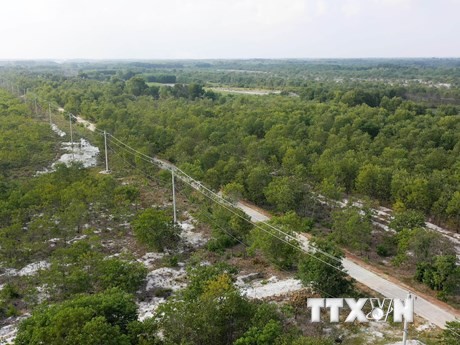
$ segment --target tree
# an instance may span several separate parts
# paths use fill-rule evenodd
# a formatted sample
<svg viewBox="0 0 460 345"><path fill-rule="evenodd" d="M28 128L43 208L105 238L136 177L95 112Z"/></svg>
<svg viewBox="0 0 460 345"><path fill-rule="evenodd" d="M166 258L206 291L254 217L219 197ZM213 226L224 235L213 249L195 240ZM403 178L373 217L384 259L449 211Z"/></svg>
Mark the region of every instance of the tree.
<svg viewBox="0 0 460 345"><path fill-rule="evenodd" d="M443 255L455 255L455 251L452 242L445 238L439 233L422 228L416 228L412 230L404 229L398 233L396 237L398 244L397 254L394 260L394 264L400 264L408 260L413 263L426 262L431 263L436 256ZM407 255L410 251L411 255Z"/></svg>
<svg viewBox="0 0 460 345"><path fill-rule="evenodd" d="M338 243L346 246L361 252L368 249L371 241L372 223L369 211L362 213L362 210L351 206L334 211L332 216L333 222L332 230L333 230L332 236Z"/></svg>
<svg viewBox="0 0 460 345"><path fill-rule="evenodd" d="M181 292L181 297L186 300L195 300L203 294L209 282L216 280L218 276L225 275L232 276L237 273L237 269L234 267L224 262L213 265L205 266L197 264L195 265L191 265L187 267L187 274L189 282L186 289Z"/></svg>
<svg viewBox="0 0 460 345"><path fill-rule="evenodd" d="M389 222L389 227L399 232L404 229L412 230L413 229L423 227L425 226L425 218L422 212L414 210L403 210L405 211L396 212L394 218Z"/></svg>
<svg viewBox="0 0 460 345"><path fill-rule="evenodd" d="M271 181L270 170L267 166L263 165L259 165L252 168L247 175L245 182L246 189L247 191L246 195L248 199L259 204L263 204L266 200L264 193L264 190Z"/></svg>
<svg viewBox="0 0 460 345"><path fill-rule="evenodd" d="M138 215L133 222L133 226L134 234L139 241L154 250L163 251L167 248L174 248L178 243L180 239L179 234L180 231L178 226L173 223L171 217L167 215L164 211L149 208Z"/></svg>
<svg viewBox="0 0 460 345"><path fill-rule="evenodd" d="M188 88L189 98L192 99L203 97L203 96L205 92L202 85L194 83L192 83L188 85Z"/></svg>
<svg viewBox="0 0 460 345"><path fill-rule="evenodd" d="M96 295L82 295L62 303L49 306L41 306L33 312L31 317L21 322L15 343L19 345L36 345L40 344L61 345L81 344L116 345L131 345L129 334L129 324L137 320L137 307L132 296L116 289L112 289Z"/></svg>
<svg viewBox="0 0 460 345"><path fill-rule="evenodd" d="M456 263L456 256L452 255L442 255L436 257L432 263L425 261L418 263L415 278L418 281L422 282L427 285L432 289L437 291L441 291L446 294L455 294L459 292L460 274L460 269Z"/></svg>
<svg viewBox="0 0 460 345"><path fill-rule="evenodd" d="M301 198L301 194L299 188L296 183L292 178L286 177L280 177L272 180L264 190L264 194L267 199L267 201L274 205L278 211L283 212L296 209L297 204Z"/></svg>
<svg viewBox="0 0 460 345"><path fill-rule="evenodd" d="M454 255L442 255L435 258L433 278L433 284L435 290L441 290L448 294L457 294L460 289L460 268L457 264L457 257Z"/></svg>
<svg viewBox="0 0 460 345"><path fill-rule="evenodd" d="M250 222L249 216L239 209L234 209L232 212L220 206L215 206L211 209L204 209L201 214L205 218L202 218L212 226L212 239L209 241L207 246L209 250L218 251L235 245L245 240L253 225Z"/></svg>
<svg viewBox="0 0 460 345"><path fill-rule="evenodd" d="M394 171L391 184L392 196L394 200L400 200L409 208L419 210L425 212L430 208L432 203L431 196L431 192L428 180L422 177L413 177L405 170Z"/></svg>
<svg viewBox="0 0 460 345"><path fill-rule="evenodd" d="M449 216L453 218L455 224L458 232L458 231L460 227L460 191L456 191L452 196L447 206L446 212Z"/></svg>
<svg viewBox="0 0 460 345"><path fill-rule="evenodd" d="M391 193L390 187L391 183L391 170L382 168L378 166L371 164L367 164L361 168L356 179L356 190L361 193L381 200L389 200Z"/></svg>
<svg viewBox="0 0 460 345"><path fill-rule="evenodd" d="M112 288L118 288L123 291L130 293L136 292L144 281L147 273L147 269L143 264L136 262L132 262L118 258L106 258L98 246L85 240L74 243L68 247L58 249L54 251L51 257L51 264L49 269L41 271L39 275L43 282L46 283L46 290L52 300L61 300L79 293L95 293Z"/></svg>
<svg viewBox="0 0 460 345"><path fill-rule="evenodd" d="M320 186L320 190L323 195L329 198L334 200L338 200L341 199L344 191L344 188L339 185L335 176L329 176L331 177L324 178L321 183Z"/></svg>
<svg viewBox="0 0 460 345"><path fill-rule="evenodd" d="M243 334L247 329L254 312L254 308L249 301L240 294L239 290L233 286L231 276L224 271L198 267L194 269L205 274L195 274L190 277L190 284L181 295L160 306L155 316L159 321L159 326L162 330L165 343L170 344L187 344L218 345L231 344ZM201 280L207 275L209 279Z"/></svg>
<svg viewBox="0 0 460 345"><path fill-rule="evenodd" d="M324 297L337 296L345 296L351 294L353 290L353 281L348 279L341 262L343 255L335 245L331 241L323 240L316 240L311 244L327 254L325 254L317 251L311 255L303 255L300 260L298 266L299 270L298 274L300 279L305 286L312 286L315 291Z"/></svg>
<svg viewBox="0 0 460 345"><path fill-rule="evenodd" d="M252 327L240 338L233 344L236 345L270 345L275 344L276 339L282 335L282 325L278 322L274 320L270 320L266 325L261 328Z"/></svg>
<svg viewBox="0 0 460 345"><path fill-rule="evenodd" d="M130 79L126 82L126 91L131 94L135 96L139 96L143 94L148 88L148 86L143 78L139 76L135 76Z"/></svg>
<svg viewBox="0 0 460 345"><path fill-rule="evenodd" d="M233 182L229 183L224 186L222 191L225 196L231 201L235 203L239 201L242 197L242 195L244 191L244 186L241 184L236 182Z"/></svg>
<svg viewBox="0 0 460 345"><path fill-rule="evenodd" d="M295 231L300 231L309 229L308 225L297 217L294 212L290 212L286 216L274 217L268 222L275 226L279 231L269 226L262 224L258 227L254 227L251 233L251 250L260 249L266 258L276 266L283 269L292 269L296 264L298 260L299 248L298 250L299 244L295 238L296 234Z"/></svg>
<svg viewBox="0 0 460 345"><path fill-rule="evenodd" d="M451 255L455 254L455 250L451 241L447 239L439 233L421 228L417 228L411 232L411 238L409 248L413 253L413 258L416 262L423 261L430 261L434 258L440 255Z"/></svg>
<svg viewBox="0 0 460 345"><path fill-rule="evenodd" d="M446 322L446 327L443 332L443 344L448 345L456 345L460 343L460 321L449 321L451 322Z"/></svg>

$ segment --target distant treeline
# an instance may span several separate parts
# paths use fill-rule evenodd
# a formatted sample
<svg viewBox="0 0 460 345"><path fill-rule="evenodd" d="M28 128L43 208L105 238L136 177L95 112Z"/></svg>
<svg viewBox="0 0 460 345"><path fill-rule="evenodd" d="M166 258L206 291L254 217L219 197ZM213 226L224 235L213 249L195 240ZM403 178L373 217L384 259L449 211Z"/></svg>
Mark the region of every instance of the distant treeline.
<svg viewBox="0 0 460 345"><path fill-rule="evenodd" d="M158 75L144 75L144 79L145 78L147 82L152 82L163 83L168 84L166 83L172 84L176 83L177 78L176 77L175 75L160 74Z"/></svg>

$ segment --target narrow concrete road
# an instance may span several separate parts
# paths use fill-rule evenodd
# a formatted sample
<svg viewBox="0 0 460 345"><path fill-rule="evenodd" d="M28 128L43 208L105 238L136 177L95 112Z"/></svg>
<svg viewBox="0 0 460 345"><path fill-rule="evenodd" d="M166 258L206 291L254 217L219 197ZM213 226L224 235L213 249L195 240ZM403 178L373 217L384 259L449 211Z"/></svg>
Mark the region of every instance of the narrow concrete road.
<svg viewBox="0 0 460 345"><path fill-rule="evenodd" d="M399 285L386 279L363 267L348 258L344 258L342 262L344 267L352 278L388 298L394 298L405 299L408 293L408 289L403 287L403 284ZM422 297L417 295L414 305L414 309L415 313L430 322L441 328L445 328L445 322L456 320L456 315L447 308L443 308L437 304L433 303ZM269 220L269 217L257 210L257 208L252 208L250 204L238 202L237 206L248 215L250 216L252 221L256 222ZM298 238L304 248L308 245L308 239L304 236L299 235ZM460 313L456 313L458 317Z"/></svg>
<svg viewBox="0 0 460 345"><path fill-rule="evenodd" d="M348 258L344 258L342 261L344 267L348 272L351 277L388 298L394 298L405 299L409 291L405 288L398 285L360 266ZM452 312L448 311L420 296L415 293L417 297L414 303L414 309L415 313L432 323L441 328L445 328L445 323L456 319L455 315Z"/></svg>
<svg viewBox="0 0 460 345"><path fill-rule="evenodd" d="M237 206L237 207L250 217L253 222L268 221L270 218L256 209L246 205L245 203L239 202L238 201Z"/></svg>

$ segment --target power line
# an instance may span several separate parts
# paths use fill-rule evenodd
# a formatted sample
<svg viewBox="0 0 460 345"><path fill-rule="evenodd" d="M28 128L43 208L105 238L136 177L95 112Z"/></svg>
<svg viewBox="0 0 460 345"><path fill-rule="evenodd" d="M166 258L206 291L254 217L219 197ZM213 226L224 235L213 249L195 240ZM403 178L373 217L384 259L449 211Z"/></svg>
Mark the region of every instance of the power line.
<svg viewBox="0 0 460 345"><path fill-rule="evenodd" d="M212 226L215 226L242 245L247 248L251 247L243 241L236 237L228 231L219 225L212 222ZM335 297L331 295L331 294L320 289L315 287L315 289L331 298L335 298ZM213 220L207 213L199 213L202 215L207 218L211 223ZM276 267L280 270L286 273L291 274L293 273L281 267ZM181 192L178 192L181 194L187 197L186 195Z"/></svg>
<svg viewBox="0 0 460 345"><path fill-rule="evenodd" d="M165 182L149 174L135 166L129 162L122 156L110 145L108 147L112 153L118 157L127 165L134 170L139 172L148 178L155 181L159 183L163 183ZM215 223L212 223L212 225L218 228L233 239L247 248L251 247L242 240L232 234L227 230ZM314 288L319 292L332 298L336 298L331 294L316 287ZM214 220L206 213L199 213L204 216L208 219L208 220L212 222ZM186 195L184 191L178 189L178 193L182 195L187 198L189 198L189 195ZM286 273L291 274L293 273L279 266L278 269ZM117 145L117 144L113 142L111 143ZM218 204L219 207L223 205ZM117 147L121 148L119 145ZM295 248L298 249L300 248Z"/></svg>
<svg viewBox="0 0 460 345"><path fill-rule="evenodd" d="M229 202L214 192L197 181L180 169L169 163L156 158L152 158L145 154L131 147L112 135L108 133L109 136L128 149L131 153L139 155L142 160L143 158L146 162L153 163L158 163L163 168L173 171L173 170L180 173L179 178L181 173L183 175L187 178L182 178L181 180L208 197L218 203L221 203L229 206L233 208L234 206ZM286 233L280 229L264 221L258 222L265 225L279 233L281 233L289 239L297 243L300 241L297 238L291 235ZM333 255L310 245L311 244L306 244L312 251L320 253L336 261L341 262L341 260ZM213 198L210 197L203 192L202 189L211 194ZM241 218L241 215L231 211L236 214ZM254 225L257 223L249 221ZM243 219L247 220L246 218Z"/></svg>
<svg viewBox="0 0 460 345"><path fill-rule="evenodd" d="M197 181L196 181L184 172L171 164L161 161L162 162L168 164L171 170L177 171L183 174L191 180L185 179L181 179L181 181L187 184L208 198L238 217L250 223L257 228L267 233L273 237L294 248L322 262L323 263L348 275L346 271L314 255L307 250L305 250L298 245L294 245L289 239L295 243L299 244L299 241L294 236L287 234L283 230L279 229L268 223L263 221L258 223L254 222L246 217L242 216L240 213L235 211L230 203ZM128 152L139 155L141 159L149 163L153 163L152 158L143 153L140 152L108 133L108 135L120 144L117 146L123 145ZM341 260L334 256L328 253L311 246L310 243L306 245L314 252L318 252L341 263ZM265 225L288 238L288 239L278 236L258 224L260 223ZM201 186L209 193L214 197L212 197L197 187L197 183ZM218 200L222 200L224 202L219 202Z"/></svg>

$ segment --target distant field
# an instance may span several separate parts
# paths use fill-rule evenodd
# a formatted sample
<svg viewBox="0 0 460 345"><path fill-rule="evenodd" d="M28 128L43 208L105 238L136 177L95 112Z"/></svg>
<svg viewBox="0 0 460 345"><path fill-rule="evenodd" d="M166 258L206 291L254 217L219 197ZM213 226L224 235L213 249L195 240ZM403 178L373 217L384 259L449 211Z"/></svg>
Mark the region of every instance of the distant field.
<svg viewBox="0 0 460 345"><path fill-rule="evenodd" d="M154 82L146 82L146 83L149 87L152 86L166 86L173 87L175 84Z"/></svg>
<svg viewBox="0 0 460 345"><path fill-rule="evenodd" d="M280 94L281 92L280 90L276 90L256 89L239 88L221 87L212 87L210 88L206 88L207 90L211 90L215 92L226 93L246 94L251 95L263 95L276 94Z"/></svg>

